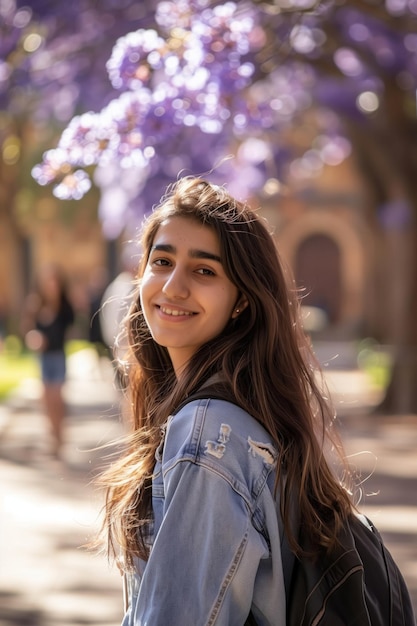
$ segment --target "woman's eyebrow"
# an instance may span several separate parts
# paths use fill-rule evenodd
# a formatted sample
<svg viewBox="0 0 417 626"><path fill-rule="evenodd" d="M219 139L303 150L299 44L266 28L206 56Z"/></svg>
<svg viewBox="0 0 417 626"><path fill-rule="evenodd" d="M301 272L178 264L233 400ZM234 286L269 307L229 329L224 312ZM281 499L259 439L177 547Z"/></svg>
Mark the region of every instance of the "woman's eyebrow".
<svg viewBox="0 0 417 626"><path fill-rule="evenodd" d="M212 260L221 263L221 259L220 256L210 252L198 249L190 249L188 254L191 258ZM176 254L176 247L170 244L157 244L152 247L151 251L155 251L166 252L172 254Z"/></svg>
<svg viewBox="0 0 417 626"><path fill-rule="evenodd" d="M175 254L176 250L176 249L173 245L167 244L156 244L158 245L153 245L151 248L151 252L156 251L166 252L168 253Z"/></svg>
<svg viewBox="0 0 417 626"><path fill-rule="evenodd" d="M221 257L213 253L202 250L197 249L193 249L189 251L189 256L193 258L202 259L212 260L221 263Z"/></svg>

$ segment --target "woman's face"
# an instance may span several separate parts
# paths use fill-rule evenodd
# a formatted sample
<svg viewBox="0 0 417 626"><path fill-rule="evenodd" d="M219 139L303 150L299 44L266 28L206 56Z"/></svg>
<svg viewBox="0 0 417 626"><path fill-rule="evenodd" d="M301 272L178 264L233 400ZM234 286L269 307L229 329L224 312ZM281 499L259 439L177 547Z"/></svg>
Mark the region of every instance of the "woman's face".
<svg viewBox="0 0 417 626"><path fill-rule="evenodd" d="M227 277L223 268L218 237L214 230L192 219L181 217L170 217L162 222L156 233L141 283L140 294L144 316L153 338L160 345L166 347L177 374L201 346L221 333L231 318L237 317L236 307L244 308L239 300L238 288Z"/></svg>
<svg viewBox="0 0 417 626"><path fill-rule="evenodd" d="M40 273L38 281L39 286L39 290L43 297L45 301L50 302L55 302L59 301L61 292L61 287L59 279L57 275L53 269L48 268L44 268L44 270Z"/></svg>

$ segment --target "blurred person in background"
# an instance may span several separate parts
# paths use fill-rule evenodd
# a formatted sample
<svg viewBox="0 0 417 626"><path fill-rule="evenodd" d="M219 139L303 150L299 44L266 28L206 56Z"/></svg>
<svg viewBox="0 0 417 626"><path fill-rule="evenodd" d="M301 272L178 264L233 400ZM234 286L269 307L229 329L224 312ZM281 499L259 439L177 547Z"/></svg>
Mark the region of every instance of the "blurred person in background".
<svg viewBox="0 0 417 626"><path fill-rule="evenodd" d="M66 357L64 349L68 329L74 322L74 310L68 296L66 282L59 268L52 265L47 265L41 269L36 279L34 288L27 298L22 317L22 329L27 347L39 355L45 414L49 422L52 439L52 447L51 451L54 457L59 458L63 442L63 425L65 414L65 405L62 391L66 376Z"/></svg>
<svg viewBox="0 0 417 626"><path fill-rule="evenodd" d="M126 246L121 258L121 262L122 268L120 272L110 283L105 290L102 297L99 313L99 320L101 332L104 344L108 347L110 355L115 372L116 384L119 389L124 389L126 383L124 379L123 370L123 363L127 347L127 338L123 331L123 322L129 311L134 290L134 284L133 282L138 262L136 249L134 252L131 246Z"/></svg>

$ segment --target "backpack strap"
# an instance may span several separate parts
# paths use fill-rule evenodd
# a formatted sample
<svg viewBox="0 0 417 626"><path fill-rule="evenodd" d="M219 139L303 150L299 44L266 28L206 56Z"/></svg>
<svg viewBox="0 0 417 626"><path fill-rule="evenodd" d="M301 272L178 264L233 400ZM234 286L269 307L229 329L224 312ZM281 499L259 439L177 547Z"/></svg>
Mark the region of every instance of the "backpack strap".
<svg viewBox="0 0 417 626"><path fill-rule="evenodd" d="M182 401L175 409L172 414L175 415L185 406L190 402L201 399L216 399L229 402L238 405L231 391L226 385L219 383L210 384L209 382L198 389Z"/></svg>

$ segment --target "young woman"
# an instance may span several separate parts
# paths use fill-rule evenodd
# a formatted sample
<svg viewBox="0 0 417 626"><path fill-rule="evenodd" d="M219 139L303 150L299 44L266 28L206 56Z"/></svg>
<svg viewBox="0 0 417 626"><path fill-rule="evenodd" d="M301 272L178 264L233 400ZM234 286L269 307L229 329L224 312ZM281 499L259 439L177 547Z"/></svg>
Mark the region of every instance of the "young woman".
<svg viewBox="0 0 417 626"><path fill-rule="evenodd" d="M66 376L66 358L64 349L67 332L74 321L74 311L67 294L66 283L60 270L51 264L43 267L39 273L34 290L28 297L22 319L22 326L27 346L39 354L45 411L50 427L52 439L51 451L54 457L59 457L63 441L63 429L65 413L65 406L62 391Z"/></svg>
<svg viewBox="0 0 417 626"><path fill-rule="evenodd" d="M107 492L104 528L110 554L121 557L130 582L129 606L122 626L221 626L243 626L250 619L260 626L283 626L285 622L285 588L291 574L292 559L300 550L297 539L301 523L315 554L335 546L337 532L352 511L351 499L334 471L334 460L326 459L333 439L333 415L318 385L314 362L299 319L297 293L287 281L273 240L263 220L248 207L232 198L224 189L195 178L183 178L169 192L147 220L143 232L143 258L139 269L137 290L127 321L130 356L127 369L132 431L124 454L101 476Z"/></svg>

